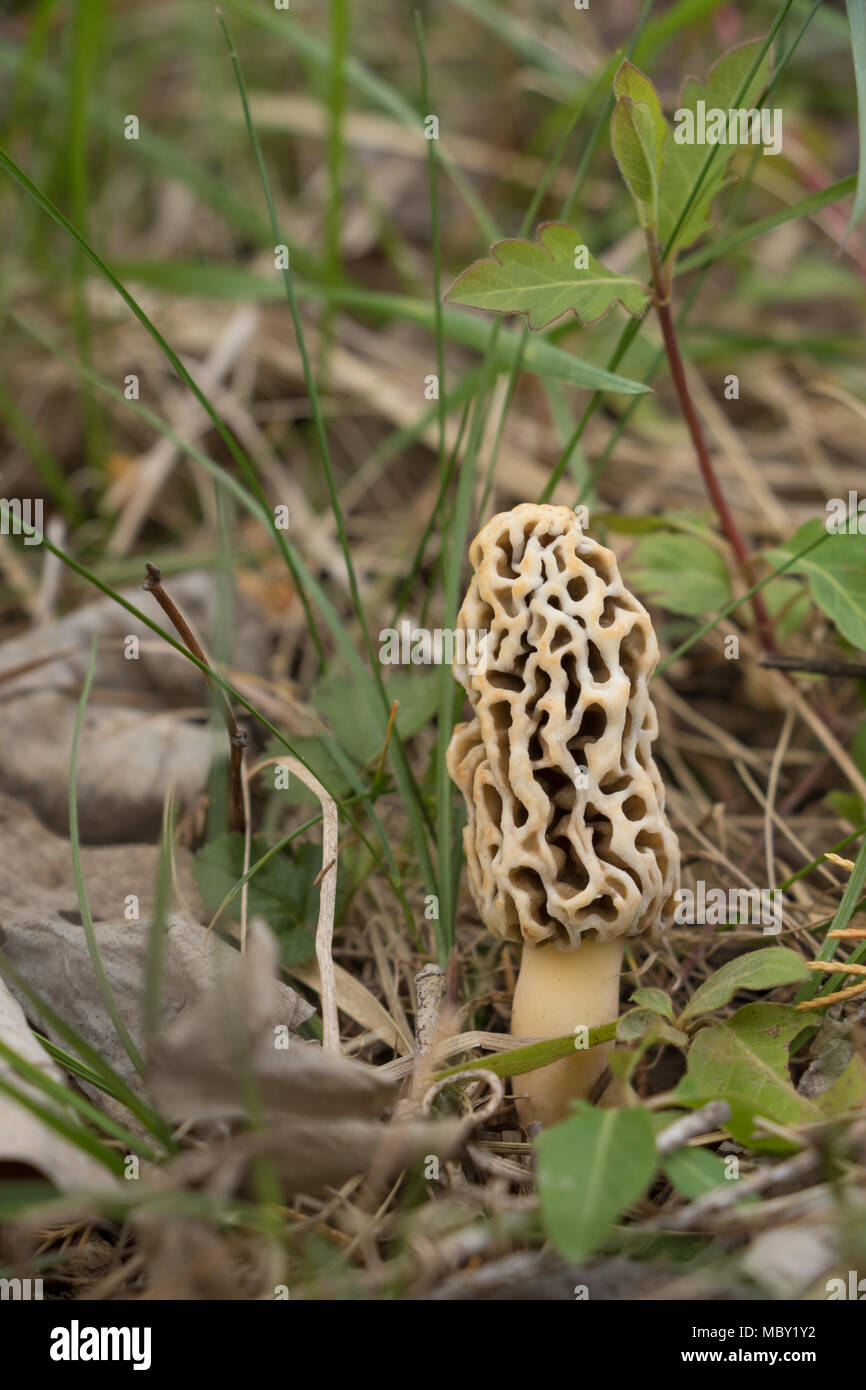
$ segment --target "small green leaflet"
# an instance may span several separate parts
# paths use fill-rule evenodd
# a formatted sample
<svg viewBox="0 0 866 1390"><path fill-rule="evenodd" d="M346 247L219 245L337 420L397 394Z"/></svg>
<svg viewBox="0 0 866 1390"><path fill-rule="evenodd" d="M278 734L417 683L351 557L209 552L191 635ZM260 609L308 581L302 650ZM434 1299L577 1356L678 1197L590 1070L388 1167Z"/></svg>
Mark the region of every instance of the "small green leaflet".
<svg viewBox="0 0 866 1390"><path fill-rule="evenodd" d="M599 1110L585 1101L576 1102L573 1115L560 1124L542 1133L536 1142L541 1217L549 1237L565 1259L578 1260L595 1250L604 1240L616 1219L648 1188L657 1166L651 1118L645 1108Z"/></svg>
<svg viewBox="0 0 866 1390"><path fill-rule="evenodd" d="M662 1015L670 1021L674 1020L673 1006L669 995L661 989L650 987L637 988L630 997L638 1006L650 1009L657 1013Z"/></svg>
<svg viewBox="0 0 866 1390"><path fill-rule="evenodd" d="M725 182L727 168L737 146L729 144L679 143L677 137L687 135L689 116L684 116L676 125L666 144L659 193L659 238L663 246L667 243L698 179L708 156L715 152L713 160L676 238L676 250L689 246L711 225L710 206ZM689 113L695 122L694 135L698 136L700 124L698 102L704 102L704 113L714 110L750 110L769 80L771 66L768 52L741 97L740 92L761 47L761 41L754 41L733 49L722 57L709 72L705 87L693 79L686 82L678 110Z"/></svg>
<svg viewBox="0 0 866 1390"><path fill-rule="evenodd" d="M787 948L771 947L748 952L737 957L723 966L699 986L683 1011L681 1017L683 1022L726 1005L740 989L753 990L771 989L781 985L802 982L812 977L800 954Z"/></svg>
<svg viewBox="0 0 866 1390"><path fill-rule="evenodd" d="M659 99L654 87L647 77L626 60L619 69L613 86L617 99L611 121L611 144L618 165L635 201L642 227L656 230L658 223L658 199L663 160L663 149L667 128Z"/></svg>
<svg viewBox="0 0 866 1390"><path fill-rule="evenodd" d="M538 241L506 240L493 245L491 257L476 263L458 277L445 296L448 301L504 313L526 313L531 330L542 329L571 310L584 325L601 319L616 302L632 314L639 317L648 305L649 289L634 278L607 270L589 252L576 229L561 223L546 223L537 228Z"/></svg>
<svg viewBox="0 0 866 1390"><path fill-rule="evenodd" d="M627 563L627 572L635 587L670 611L691 616L700 616L724 607L731 599L730 575L724 557L709 543L697 537L655 532L642 538L632 552Z"/></svg>
<svg viewBox="0 0 866 1390"><path fill-rule="evenodd" d="M835 623L841 634L853 645L866 651L866 537L860 534L830 533L820 546L794 563L790 572L802 572L807 576L814 601ZM801 526L786 546L772 552L766 558L775 568L789 555L802 549L812 540L817 540L825 529L825 521L816 519Z"/></svg>

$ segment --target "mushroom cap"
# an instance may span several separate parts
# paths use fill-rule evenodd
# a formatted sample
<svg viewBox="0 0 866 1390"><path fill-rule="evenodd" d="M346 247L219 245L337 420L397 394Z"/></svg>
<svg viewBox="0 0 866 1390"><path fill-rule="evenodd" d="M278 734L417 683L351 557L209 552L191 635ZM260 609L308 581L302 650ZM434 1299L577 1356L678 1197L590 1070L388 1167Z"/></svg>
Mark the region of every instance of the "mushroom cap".
<svg viewBox="0 0 866 1390"><path fill-rule="evenodd" d="M537 945L549 940L563 950L578 947L584 933L601 942L658 928L668 918L679 879L679 844L664 815L664 789L651 752L659 726L647 685L659 655L650 615L623 584L613 552L584 534L576 514L564 506L524 504L494 517L478 534L468 552L474 571L457 623L466 635L455 644L454 675L468 692L472 719L456 727L447 754L448 770L466 800L465 848L471 892L483 921L496 935ZM485 631L477 662L464 659Z"/></svg>

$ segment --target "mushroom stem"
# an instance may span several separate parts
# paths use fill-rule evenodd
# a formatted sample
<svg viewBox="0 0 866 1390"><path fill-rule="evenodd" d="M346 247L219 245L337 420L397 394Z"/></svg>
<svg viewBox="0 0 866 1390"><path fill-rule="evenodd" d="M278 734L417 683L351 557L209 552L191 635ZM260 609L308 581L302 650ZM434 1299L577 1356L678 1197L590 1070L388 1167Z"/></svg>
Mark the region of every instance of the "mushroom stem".
<svg viewBox="0 0 866 1390"><path fill-rule="evenodd" d="M563 951L550 944L535 946L525 942L513 1003L511 1032L516 1036L541 1038L561 1036L582 1027L591 1028L616 1020L619 1009L619 992L624 940L620 937L604 943L585 938L577 949ZM588 1096L606 1066L607 1045L598 1045L590 1049L576 1047L574 1055L514 1079L518 1113L522 1123L554 1124L567 1117L572 1099Z"/></svg>

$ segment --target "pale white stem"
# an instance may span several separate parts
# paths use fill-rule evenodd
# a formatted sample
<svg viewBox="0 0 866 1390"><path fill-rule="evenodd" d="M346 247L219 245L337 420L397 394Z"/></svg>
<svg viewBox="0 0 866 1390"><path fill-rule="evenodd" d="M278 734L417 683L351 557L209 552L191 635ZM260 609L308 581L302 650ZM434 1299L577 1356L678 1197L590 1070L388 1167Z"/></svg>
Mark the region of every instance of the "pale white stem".
<svg viewBox="0 0 866 1390"><path fill-rule="evenodd" d="M623 940L618 938L606 943L583 939L582 945L570 950L559 950L552 943L539 946L524 944L520 972L514 996L512 1015L512 1033L548 1039L572 1033L576 1036L574 1055L513 1079L518 1113L523 1124L553 1125L569 1115L571 1100L588 1096L606 1066L607 1046L582 1047L586 1030L614 1021L618 1016Z"/></svg>

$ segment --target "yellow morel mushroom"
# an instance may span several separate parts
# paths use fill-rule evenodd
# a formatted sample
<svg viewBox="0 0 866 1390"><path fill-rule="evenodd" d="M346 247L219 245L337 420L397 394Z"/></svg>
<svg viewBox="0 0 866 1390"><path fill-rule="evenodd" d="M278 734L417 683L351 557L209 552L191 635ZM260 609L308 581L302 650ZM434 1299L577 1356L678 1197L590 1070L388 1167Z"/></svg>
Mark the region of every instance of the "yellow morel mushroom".
<svg viewBox="0 0 866 1390"><path fill-rule="evenodd" d="M650 616L623 584L613 552L586 536L575 513L563 506L524 504L492 518L469 547L474 573L457 622L466 634L488 633L473 665L458 657L477 644L457 641L454 671L472 704L472 719L456 727L448 751L448 770L466 800L465 848L471 892L485 925L496 934L524 945L513 1004L512 1034L551 1038L617 1018L624 938L657 929L669 917L679 878L679 848L664 813L664 789L651 752L659 728L647 684L659 656ZM588 1095L605 1066L605 1048L576 1049L573 1056L518 1078L521 1122L551 1124L567 1115L571 1098Z"/></svg>

